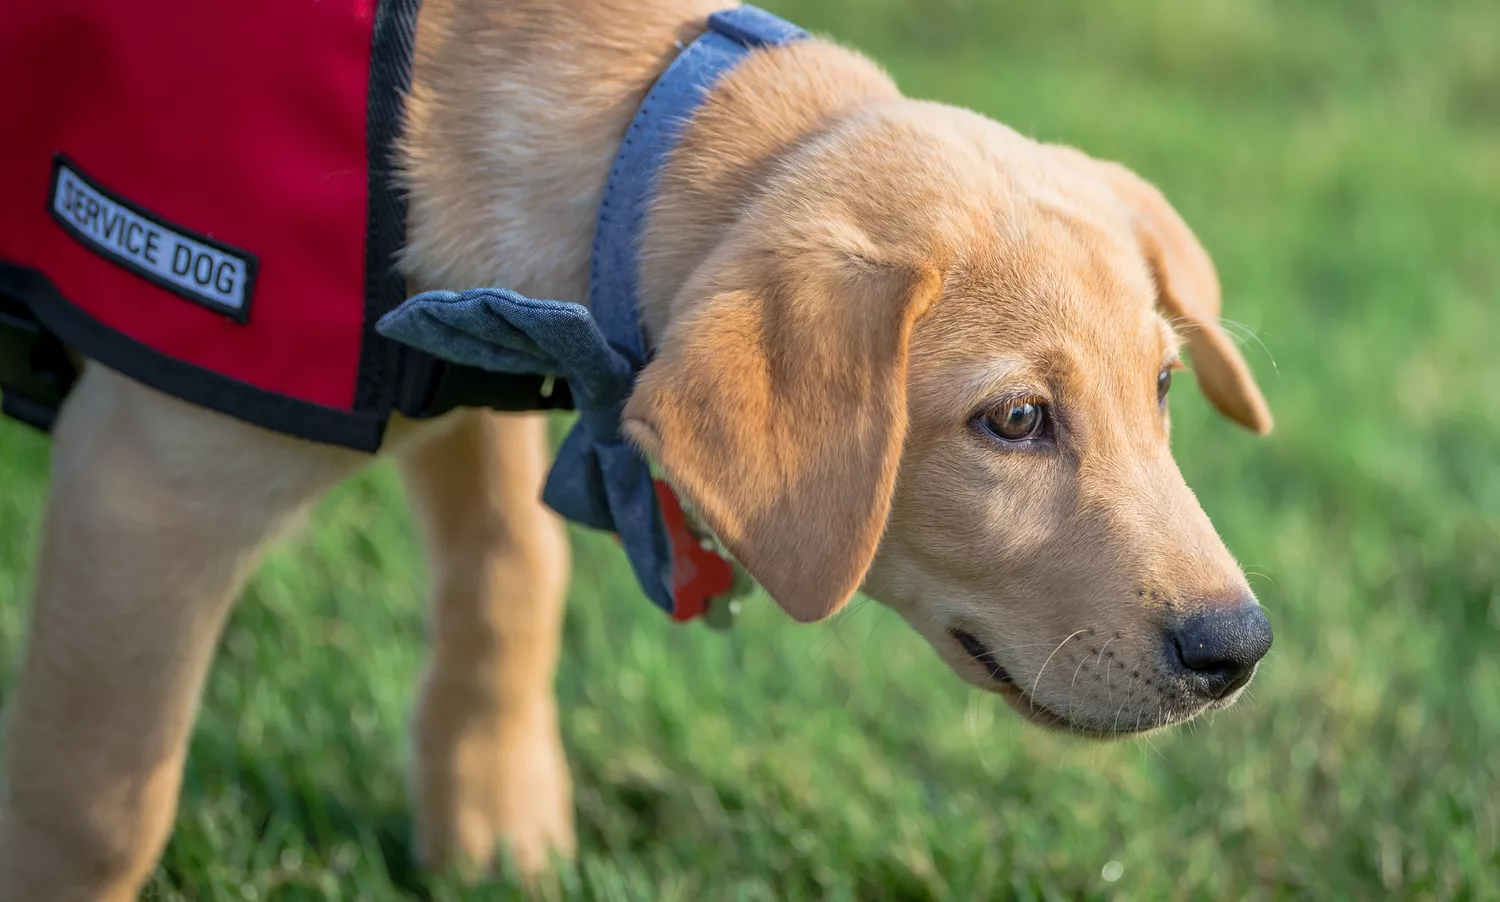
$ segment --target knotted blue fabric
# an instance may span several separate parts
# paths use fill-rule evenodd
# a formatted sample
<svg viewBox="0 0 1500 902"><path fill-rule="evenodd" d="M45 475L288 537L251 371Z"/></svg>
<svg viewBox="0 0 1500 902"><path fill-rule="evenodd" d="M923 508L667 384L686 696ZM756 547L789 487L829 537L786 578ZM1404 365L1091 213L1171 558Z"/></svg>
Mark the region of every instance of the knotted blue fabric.
<svg viewBox="0 0 1500 902"><path fill-rule="evenodd" d="M543 502L571 521L618 534L642 588L651 600L669 612L673 610L671 547L658 507L649 467L620 433L621 415L635 378L635 366L610 346L587 308L575 303L531 299L504 288L480 288L463 292L433 291L416 296L384 317L376 326L381 333L459 364L500 372L553 375L568 381L579 416L558 454L543 491Z"/></svg>
<svg viewBox="0 0 1500 902"><path fill-rule="evenodd" d="M377 322L378 333L452 362L497 372L548 375L567 380L579 416L558 454L543 491L543 502L571 521L618 534L641 588L652 601L668 612L674 611L672 551L648 463L626 440L620 430L623 409L637 375L648 361L638 314L637 266L641 232L658 173L688 120L716 82L757 47L787 43L807 36L801 29L755 7L744 6L711 15L707 32L683 50L649 92L630 125L609 176L598 217L591 259L589 308L575 303L532 299L503 288L424 292L408 300Z"/></svg>

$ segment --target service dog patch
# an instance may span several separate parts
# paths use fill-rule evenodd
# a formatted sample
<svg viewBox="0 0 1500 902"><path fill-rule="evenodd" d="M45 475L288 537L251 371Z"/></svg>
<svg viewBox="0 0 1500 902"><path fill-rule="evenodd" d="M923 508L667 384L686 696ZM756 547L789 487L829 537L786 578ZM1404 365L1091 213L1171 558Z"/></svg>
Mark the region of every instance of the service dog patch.
<svg viewBox="0 0 1500 902"><path fill-rule="evenodd" d="M55 155L48 212L68 233L95 253L174 293L243 322L247 321L256 268L255 256L182 227L103 187L78 169L69 159L60 154Z"/></svg>

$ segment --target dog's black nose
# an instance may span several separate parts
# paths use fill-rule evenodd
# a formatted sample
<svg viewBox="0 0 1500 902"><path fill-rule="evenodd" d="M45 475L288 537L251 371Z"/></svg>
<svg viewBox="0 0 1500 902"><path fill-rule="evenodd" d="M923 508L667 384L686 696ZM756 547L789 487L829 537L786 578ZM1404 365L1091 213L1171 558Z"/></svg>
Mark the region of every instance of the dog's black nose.
<svg viewBox="0 0 1500 902"><path fill-rule="evenodd" d="M1168 631L1169 642L1175 647L1176 661L1190 681L1204 694L1216 699L1225 697L1248 683L1257 663L1271 647L1273 639L1271 626L1263 610L1252 600L1247 599L1238 604L1208 609L1189 616ZM1169 657L1174 656L1174 649L1168 648Z"/></svg>

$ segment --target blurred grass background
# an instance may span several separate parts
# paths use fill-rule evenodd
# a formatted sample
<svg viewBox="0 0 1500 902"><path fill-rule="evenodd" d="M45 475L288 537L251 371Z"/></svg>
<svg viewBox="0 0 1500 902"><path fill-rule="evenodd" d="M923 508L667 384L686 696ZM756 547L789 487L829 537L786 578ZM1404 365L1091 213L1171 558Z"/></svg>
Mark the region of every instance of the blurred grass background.
<svg viewBox="0 0 1500 902"><path fill-rule="evenodd" d="M1278 416L1278 432L1259 441L1213 418L1192 386L1172 394L1176 454L1216 525L1247 568L1278 635L1249 701L1198 725L1147 740L1097 746L1023 728L998 700L964 688L892 614L863 603L825 626L797 627L761 599L728 637L671 625L638 594L610 541L581 534L559 691L575 778L582 854L565 887L586 899L1303 899L1500 897L1500 210L1500 5L1486 0L1409 3L1274 0L999 2L977 0L782 0L765 5L880 59L911 94L975 108L1024 132L1125 162L1159 185L1195 227L1221 268L1227 307ZM275 555L250 586L226 634L194 740L178 830L147 899L503 899L518 893L503 879L474 891L422 879L409 858L405 727L421 645L422 560L392 470L385 464L331 494L308 531ZM14 672L44 494L47 442L9 421L0 430L0 666Z"/></svg>

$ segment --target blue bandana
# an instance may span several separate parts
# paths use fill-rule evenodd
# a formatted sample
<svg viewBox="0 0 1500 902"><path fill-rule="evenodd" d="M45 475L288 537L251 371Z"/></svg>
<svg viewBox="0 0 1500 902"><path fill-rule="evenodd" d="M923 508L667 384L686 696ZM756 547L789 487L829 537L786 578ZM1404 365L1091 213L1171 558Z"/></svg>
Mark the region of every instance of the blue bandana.
<svg viewBox="0 0 1500 902"><path fill-rule="evenodd" d="M571 521L618 535L641 587L656 605L674 614L673 552L648 463L620 432L622 411L637 376L648 360L638 316L637 258L641 233L656 177L683 128L717 81L757 47L784 44L807 37L804 31L756 7L744 6L711 15L708 31L681 52L649 92L630 125L610 173L597 220L590 271L590 305L527 298L505 288L425 292L408 300L378 321L378 333L456 363L497 372L552 375L566 380L580 415L558 454L543 491L543 502Z"/></svg>

